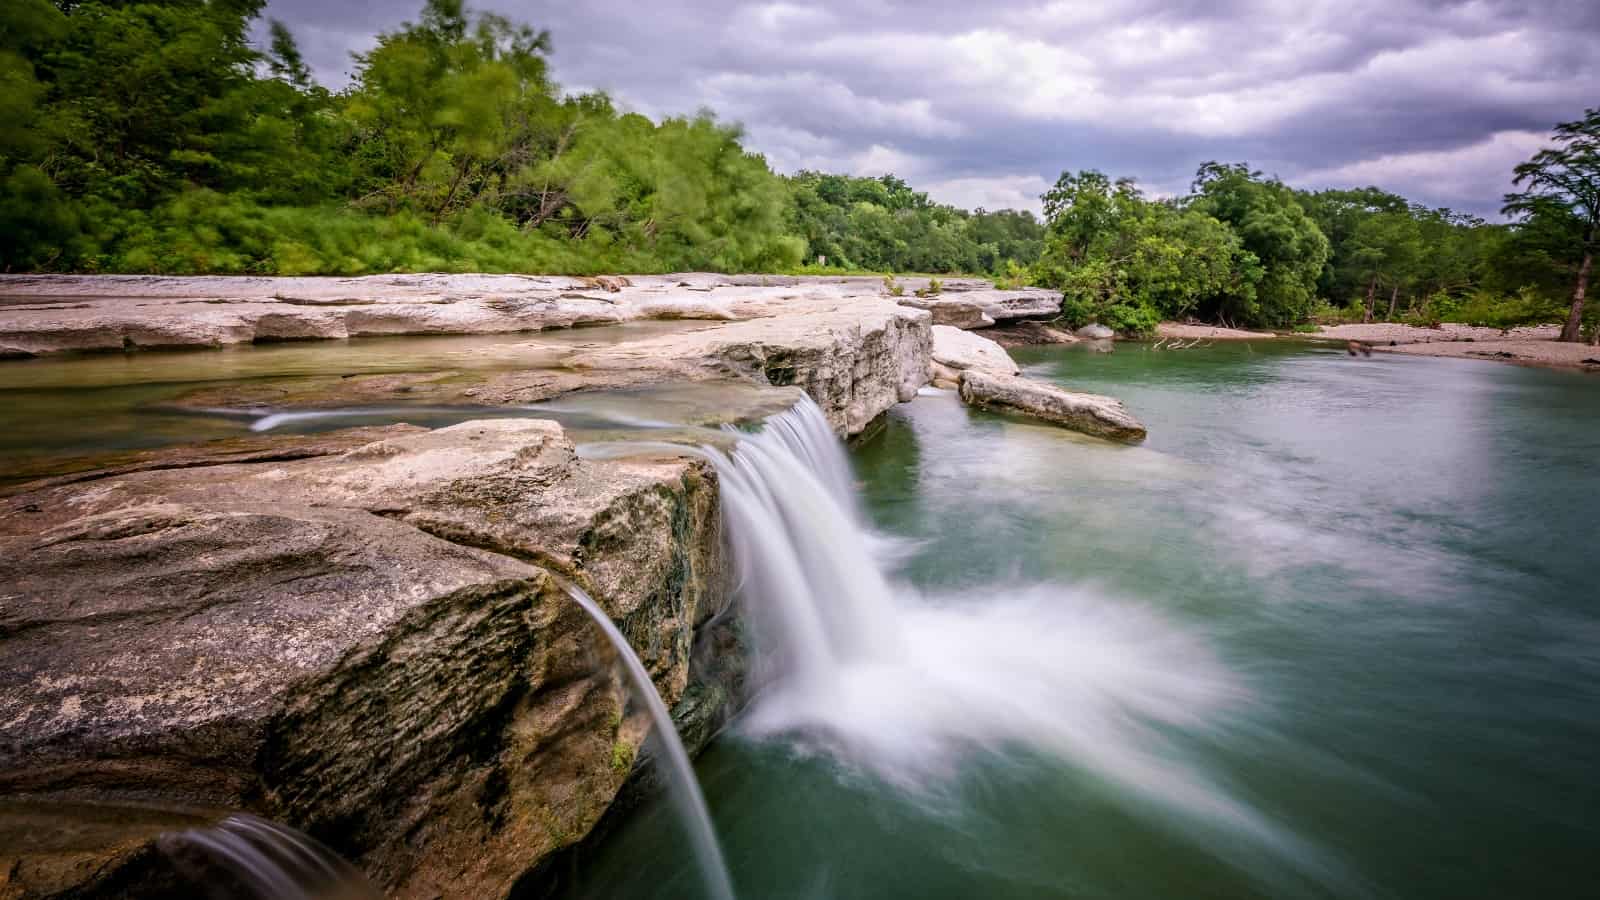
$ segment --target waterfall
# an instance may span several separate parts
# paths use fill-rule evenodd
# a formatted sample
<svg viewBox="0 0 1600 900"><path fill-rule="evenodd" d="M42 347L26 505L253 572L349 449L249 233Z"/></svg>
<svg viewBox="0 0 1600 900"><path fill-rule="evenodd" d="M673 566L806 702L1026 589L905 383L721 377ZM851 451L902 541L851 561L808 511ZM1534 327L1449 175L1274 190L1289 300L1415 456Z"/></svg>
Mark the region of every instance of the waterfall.
<svg viewBox="0 0 1600 900"><path fill-rule="evenodd" d="M642 662L613 621L588 594L575 584L567 582L563 584L570 597L588 614L620 656L635 694L644 702L663 750L669 792L688 831L710 895L715 900L733 900L734 892L712 824L689 758L664 702L655 688Z"/></svg>
<svg viewBox="0 0 1600 900"><path fill-rule="evenodd" d="M588 459L668 452L709 460L718 472L724 531L734 567L737 605L753 627L761 689L735 727L748 737L810 745L918 794L960 772L962 760L976 751L1009 757L1045 755L1129 792L1133 809L1165 812L1156 818L1229 859L1273 855L1312 870L1324 865L1318 854L1233 795L1196 755L1255 700L1195 629L1182 627L1133 599L1110 596L1093 585L985 583L924 593L894 577L893 542L873 532L865 521L843 447L814 401L804 399L753 434L740 434L730 451L657 442L590 443L578 449Z"/></svg>
<svg viewBox="0 0 1600 900"><path fill-rule="evenodd" d="M216 869L221 869L231 881L242 887L253 900L379 900L381 894L353 867L327 847L294 829L247 814L234 814L213 827L165 834L157 844L192 881L204 885L213 896L240 899L217 880Z"/></svg>

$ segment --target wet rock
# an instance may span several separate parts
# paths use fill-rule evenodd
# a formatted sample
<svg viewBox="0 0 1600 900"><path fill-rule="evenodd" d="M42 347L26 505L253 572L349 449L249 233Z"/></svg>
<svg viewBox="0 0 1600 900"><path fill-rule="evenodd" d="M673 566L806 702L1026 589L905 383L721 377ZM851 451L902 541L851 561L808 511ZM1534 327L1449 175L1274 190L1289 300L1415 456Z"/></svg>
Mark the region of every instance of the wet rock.
<svg viewBox="0 0 1600 900"><path fill-rule="evenodd" d="M874 297L838 301L813 298L810 303L798 303L784 314L722 324L617 345L574 356L569 364L585 378L607 378L614 375L655 380L739 377L772 385L800 387L815 400L840 436L854 435L896 403L909 401L928 380L932 338L929 314Z"/></svg>
<svg viewBox="0 0 1600 900"><path fill-rule="evenodd" d="M985 337L948 326L934 325L932 357L933 358L932 383L935 387L955 389L963 372L968 370L1001 375L1015 375L1019 370L1016 364L999 344Z"/></svg>
<svg viewBox="0 0 1600 900"><path fill-rule="evenodd" d="M1141 442L1146 436L1146 429L1118 400L1100 395L1067 391L1051 385L1015 376L989 374L968 369L961 374L959 389L961 398L970 405L1022 414L1090 435L1131 443Z"/></svg>
<svg viewBox="0 0 1600 900"><path fill-rule="evenodd" d="M0 498L22 491L101 479L134 472L164 469L184 469L232 463L281 462L337 454L385 437L422 432L422 428L406 425L354 428L320 434L300 435L247 436L156 450L120 451L80 457L46 457L9 464L6 474L0 478Z"/></svg>
<svg viewBox="0 0 1600 900"><path fill-rule="evenodd" d="M586 323L678 318L704 320L705 325L613 345L553 350L533 338L522 349L530 362L495 370L467 365L458 370L256 380L203 389L180 401L185 406L312 408L423 398L433 403L526 404L570 392L684 380L742 379L760 384L801 387L816 400L840 435L854 435L896 402L908 401L928 379L931 313L901 306L882 294L879 280L687 274L600 280L506 276L386 276L354 279L264 278L0 277L0 290L87 298L77 319L0 305L0 353L39 354L75 349L117 349L386 334L534 331ZM520 349L514 346L483 351L503 353Z"/></svg>
<svg viewBox="0 0 1600 900"><path fill-rule="evenodd" d="M1076 336L1083 339L1096 340L1110 340L1115 338L1115 332L1110 328L1098 323L1092 323L1076 329Z"/></svg>
<svg viewBox="0 0 1600 900"><path fill-rule="evenodd" d="M580 459L556 423L506 418L429 431L400 428L332 455L169 468L145 460L143 470L41 486L0 501L0 792L17 801L246 809L305 830L353 860L393 897L501 897L544 856L583 837L625 781L646 728L641 717L626 715L625 689L606 644L557 583L557 575L584 583L625 631L670 705L687 694L695 632L724 604L714 477L703 464L678 458ZM77 855L66 869L7 845L0 852L12 896L48 896L126 877L145 845L122 840ZM707 695L700 689L691 710L703 721Z"/></svg>

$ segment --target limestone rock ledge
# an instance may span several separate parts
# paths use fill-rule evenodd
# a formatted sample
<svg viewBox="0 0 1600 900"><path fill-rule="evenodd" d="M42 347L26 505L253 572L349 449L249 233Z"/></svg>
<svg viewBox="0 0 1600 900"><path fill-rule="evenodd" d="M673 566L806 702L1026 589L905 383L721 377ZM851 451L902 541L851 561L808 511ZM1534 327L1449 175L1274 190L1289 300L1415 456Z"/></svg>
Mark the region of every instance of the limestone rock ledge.
<svg viewBox="0 0 1600 900"><path fill-rule="evenodd" d="M932 370L932 384L937 388L954 389L958 387L961 373L968 370L1005 376L1016 375L1020 370L1003 346L988 338L949 326L935 325L933 329Z"/></svg>
<svg viewBox="0 0 1600 900"><path fill-rule="evenodd" d="M1147 434L1145 427L1118 400L1100 395L1068 391L1055 386L1012 375L997 375L969 369L961 373L959 389L961 399L970 405L1022 414L1083 433L1128 443L1142 442Z"/></svg>
<svg viewBox="0 0 1600 900"><path fill-rule="evenodd" d="M701 719L726 714L703 699L730 692L698 683L691 652L725 602L714 473L698 462L677 458L580 460L555 422L509 419L470 422L430 432L403 426L363 430L343 448L330 435L308 458L161 467L41 486L0 500L0 794L10 803L57 811L85 803L135 808L246 809L303 829L356 862L392 897L504 897L541 859L585 836L627 779L647 728L642 715L628 712L626 689L607 644L559 586L557 575L583 583L625 630L670 706L687 697ZM0 847L0 896L138 897L160 859L150 850L153 824L92 848ZM703 742L714 729L701 720L683 727Z"/></svg>
<svg viewBox="0 0 1600 900"><path fill-rule="evenodd" d="M840 436L854 435L897 402L908 401L928 379L932 314L895 304L876 279L686 274L618 279L465 275L378 276L363 278L170 278L123 276L0 276L0 357L40 355L68 351L211 347L265 340L340 338L385 334L508 333L657 319L703 319L672 333L559 351L535 337L482 352L559 361L487 371L477 369L260 380L197 394L190 402L202 406L310 408L426 398L430 403L525 404L578 390L724 378L802 388L817 401Z"/></svg>

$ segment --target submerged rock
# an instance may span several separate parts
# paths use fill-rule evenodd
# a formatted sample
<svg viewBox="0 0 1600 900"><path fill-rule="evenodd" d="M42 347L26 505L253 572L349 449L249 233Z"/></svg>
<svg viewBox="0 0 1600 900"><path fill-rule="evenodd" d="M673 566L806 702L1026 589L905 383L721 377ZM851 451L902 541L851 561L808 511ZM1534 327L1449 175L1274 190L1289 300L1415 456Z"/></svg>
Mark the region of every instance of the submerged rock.
<svg viewBox="0 0 1600 900"><path fill-rule="evenodd" d="M935 325L932 329L933 339L932 357L933 361L932 383L935 387L956 389L961 373L968 370L1001 375L1014 375L1020 370L1003 347L985 337L948 326Z"/></svg>
<svg viewBox="0 0 1600 900"><path fill-rule="evenodd" d="M603 639L556 583L558 574L584 584L626 632L669 705L686 696L695 631L724 605L714 475L701 463L678 458L580 460L556 423L505 418L428 431L400 428L336 455L137 471L38 487L0 502L0 795L37 804L104 803L249 810L307 831L354 861L393 897L502 897L545 856L587 834L627 778L646 727L626 713L625 691ZM76 847L70 866L11 845L0 850L0 866L16 896L140 896L128 866L150 859L149 845L122 841L92 852Z"/></svg>
<svg viewBox="0 0 1600 900"><path fill-rule="evenodd" d="M1134 444L1145 439L1147 433L1143 424L1133 417L1119 400L1099 395L1067 391L1052 385L1010 375L998 375L969 370L961 373L959 390L962 400L970 405L1024 414L1083 433Z"/></svg>

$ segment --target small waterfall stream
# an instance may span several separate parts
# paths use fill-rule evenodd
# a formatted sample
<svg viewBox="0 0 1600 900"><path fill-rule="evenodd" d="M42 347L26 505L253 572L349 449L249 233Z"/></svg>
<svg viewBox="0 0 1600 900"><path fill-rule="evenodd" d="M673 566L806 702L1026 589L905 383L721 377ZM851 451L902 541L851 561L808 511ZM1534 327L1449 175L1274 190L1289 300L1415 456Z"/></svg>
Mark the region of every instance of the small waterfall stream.
<svg viewBox="0 0 1600 900"><path fill-rule="evenodd" d="M635 693L645 703L663 752L669 792L690 834L708 893L715 900L733 900L734 893L722 853L688 755L672 721L669 710L655 688L644 665L613 621L588 594L575 584L563 582L567 593L589 616L604 634L622 660Z"/></svg>
<svg viewBox="0 0 1600 900"><path fill-rule="evenodd" d="M234 900L380 900L381 895L360 872L328 848L307 835L277 823L246 814L234 814L212 827L166 834L158 844L171 860L210 896ZM243 888L244 895L235 894L235 888ZM223 880L232 880L236 885L225 885Z"/></svg>

